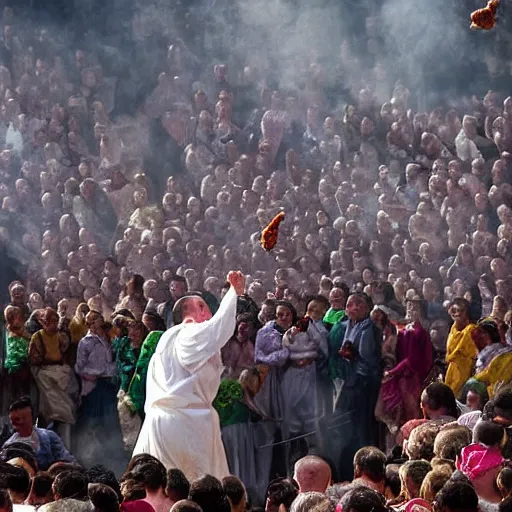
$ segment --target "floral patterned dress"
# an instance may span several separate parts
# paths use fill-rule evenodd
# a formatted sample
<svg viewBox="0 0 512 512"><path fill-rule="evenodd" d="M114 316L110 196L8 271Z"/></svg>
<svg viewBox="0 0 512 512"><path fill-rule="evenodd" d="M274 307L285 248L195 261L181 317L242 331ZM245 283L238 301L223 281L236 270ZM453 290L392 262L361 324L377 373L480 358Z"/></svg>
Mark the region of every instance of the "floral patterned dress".
<svg viewBox="0 0 512 512"><path fill-rule="evenodd" d="M122 391L127 392L134 374L140 351L140 349L134 349L131 345L130 337L124 336L122 337L116 337L112 343L112 348L115 358L118 370L119 386Z"/></svg>

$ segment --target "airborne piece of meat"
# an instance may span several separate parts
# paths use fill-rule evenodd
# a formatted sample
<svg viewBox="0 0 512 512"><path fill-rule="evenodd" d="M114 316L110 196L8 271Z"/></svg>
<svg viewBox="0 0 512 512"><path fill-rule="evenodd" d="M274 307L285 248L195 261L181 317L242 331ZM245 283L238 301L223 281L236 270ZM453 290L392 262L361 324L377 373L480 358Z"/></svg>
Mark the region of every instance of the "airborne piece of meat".
<svg viewBox="0 0 512 512"><path fill-rule="evenodd" d="M500 0L489 0L486 7L479 9L475 11L471 14L471 22L470 28L474 30L490 30L495 26L496 22L496 12L500 2Z"/></svg>
<svg viewBox="0 0 512 512"><path fill-rule="evenodd" d="M275 246L277 242L278 238L278 233L279 225L285 218L284 212L279 212L272 220L263 230L261 234L261 246L267 251L272 250Z"/></svg>

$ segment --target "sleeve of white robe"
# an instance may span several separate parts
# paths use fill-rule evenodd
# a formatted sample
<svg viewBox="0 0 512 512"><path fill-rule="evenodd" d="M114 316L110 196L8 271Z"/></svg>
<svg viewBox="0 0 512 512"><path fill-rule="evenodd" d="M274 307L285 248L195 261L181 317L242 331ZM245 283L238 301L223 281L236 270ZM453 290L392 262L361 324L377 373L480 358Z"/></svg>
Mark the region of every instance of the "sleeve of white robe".
<svg viewBox="0 0 512 512"><path fill-rule="evenodd" d="M193 373L206 361L216 354L224 346L234 333L236 326L236 317L237 295L233 287L231 287L222 300L218 310L214 316L209 320L201 323L192 323L188 324L182 328L177 337L175 344L176 353L180 364L189 371Z"/></svg>

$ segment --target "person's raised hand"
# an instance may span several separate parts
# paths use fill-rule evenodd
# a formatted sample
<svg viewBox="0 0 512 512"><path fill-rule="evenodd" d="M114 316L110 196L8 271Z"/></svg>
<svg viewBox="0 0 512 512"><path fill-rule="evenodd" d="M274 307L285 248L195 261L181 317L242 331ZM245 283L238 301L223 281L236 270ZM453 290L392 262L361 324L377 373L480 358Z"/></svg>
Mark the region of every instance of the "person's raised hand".
<svg viewBox="0 0 512 512"><path fill-rule="evenodd" d="M230 271L227 277L227 280L234 289L237 295L243 295L245 291L245 277L243 273L239 271Z"/></svg>

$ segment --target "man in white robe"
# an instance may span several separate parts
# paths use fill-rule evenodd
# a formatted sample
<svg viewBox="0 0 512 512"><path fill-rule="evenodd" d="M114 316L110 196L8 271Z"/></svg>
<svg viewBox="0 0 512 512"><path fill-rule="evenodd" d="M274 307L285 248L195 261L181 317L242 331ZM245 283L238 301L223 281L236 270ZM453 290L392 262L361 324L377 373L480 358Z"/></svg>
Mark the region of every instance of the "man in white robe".
<svg viewBox="0 0 512 512"><path fill-rule="evenodd" d="M176 325L164 333L148 366L145 410L146 416L133 454L148 453L156 457L168 468L180 468L191 481L205 474L210 474L220 479L230 474L222 441L218 415L212 405L220 384L222 368L220 350L235 332L237 296L244 293L245 277L239 272L230 272L227 279L231 287L223 299L217 312L213 317L204 300L198 296L184 296L176 302L173 311Z"/></svg>

